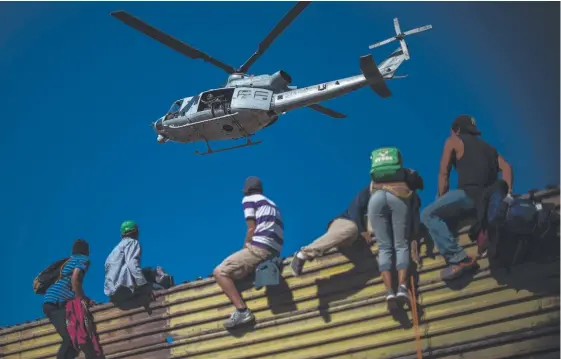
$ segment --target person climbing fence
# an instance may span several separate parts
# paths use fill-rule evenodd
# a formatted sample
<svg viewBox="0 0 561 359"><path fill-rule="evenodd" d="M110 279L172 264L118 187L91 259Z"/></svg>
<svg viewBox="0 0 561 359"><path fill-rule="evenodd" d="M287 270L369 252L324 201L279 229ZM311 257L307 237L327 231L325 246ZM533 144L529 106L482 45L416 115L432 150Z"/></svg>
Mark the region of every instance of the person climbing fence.
<svg viewBox="0 0 561 359"><path fill-rule="evenodd" d="M283 245L283 235L284 227L281 212L277 205L270 199L264 195L262 181L256 177L248 177L244 186L243 209L247 227L247 231L242 249L229 256L219 265L215 269L213 274L217 283L232 303L236 309L224 324L225 328L232 328L244 324L252 322L255 318L235 286L234 281L243 279L255 271L258 265L271 258L279 256Z"/></svg>
<svg viewBox="0 0 561 359"><path fill-rule="evenodd" d="M141 268L141 245L139 239L139 229L137 224L133 221L128 220L122 223L120 228L121 240L108 256L105 263L105 273L104 292L115 305L122 308L127 309L138 306L148 306L150 302L156 299L155 290L169 288L174 285L173 277L163 271L163 268L159 267L155 269L149 267Z"/></svg>
<svg viewBox="0 0 561 359"><path fill-rule="evenodd" d="M327 232L319 237L310 244L301 248L292 258L291 269L295 276L301 275L305 262L324 255L325 252L332 248L337 248L351 245L355 241L360 237L369 244L373 243L372 233L367 228L367 222L365 221L370 193L370 186L368 185L361 190L354 198L345 212L331 220L328 224L327 228Z"/></svg>

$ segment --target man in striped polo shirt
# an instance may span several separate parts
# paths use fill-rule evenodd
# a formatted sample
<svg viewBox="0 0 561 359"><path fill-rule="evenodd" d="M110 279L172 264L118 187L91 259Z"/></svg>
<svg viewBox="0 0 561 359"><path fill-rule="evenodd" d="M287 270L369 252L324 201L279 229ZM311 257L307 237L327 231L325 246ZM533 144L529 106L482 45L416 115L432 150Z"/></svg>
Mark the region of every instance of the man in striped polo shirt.
<svg viewBox="0 0 561 359"><path fill-rule="evenodd" d="M247 230L243 249L226 258L220 265L216 267L213 274L218 284L232 303L236 309L224 324L227 329L250 322L254 319L254 315L249 310L235 286L234 281L243 279L254 271L259 264L269 258L280 255L283 243L283 226L281 213L276 204L264 195L261 180L256 177L248 177L245 183L244 190L244 197L242 201Z"/></svg>

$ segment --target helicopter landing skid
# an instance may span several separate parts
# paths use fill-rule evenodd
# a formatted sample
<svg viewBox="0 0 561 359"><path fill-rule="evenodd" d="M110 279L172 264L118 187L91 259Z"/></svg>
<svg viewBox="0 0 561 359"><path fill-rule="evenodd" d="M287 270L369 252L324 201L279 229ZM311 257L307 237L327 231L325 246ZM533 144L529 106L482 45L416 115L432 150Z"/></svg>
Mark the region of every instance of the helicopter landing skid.
<svg viewBox="0 0 561 359"><path fill-rule="evenodd" d="M247 138L247 142L244 144L234 146L226 148L216 150L212 150L210 146L209 141L203 136L204 139L207 146L207 152L202 153L195 150L195 155L206 155L219 152L222 152L234 149L251 146L259 144L263 141L259 140L261 141L251 142L250 135L239 122L236 118L237 113L233 113L235 114L230 114L223 117L232 117L232 123L236 125L243 137Z"/></svg>
<svg viewBox="0 0 561 359"><path fill-rule="evenodd" d="M205 140L207 147L207 151L205 152L194 151L196 155L200 155L201 156L210 154L215 153L222 152L235 149L240 148L257 145L261 143L263 141L261 140L254 142L252 141L248 138L246 143L243 144L230 147L214 150L210 147L209 142Z"/></svg>

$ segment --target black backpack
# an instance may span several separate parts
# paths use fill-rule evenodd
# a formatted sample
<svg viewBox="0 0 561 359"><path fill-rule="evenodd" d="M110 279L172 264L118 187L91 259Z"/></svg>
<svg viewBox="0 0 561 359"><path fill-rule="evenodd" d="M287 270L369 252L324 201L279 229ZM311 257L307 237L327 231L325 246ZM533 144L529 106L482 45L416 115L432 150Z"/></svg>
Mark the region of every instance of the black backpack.
<svg viewBox="0 0 561 359"><path fill-rule="evenodd" d="M544 203L534 198L534 191L530 192L529 198L507 198L505 188L500 187L490 196L487 209L487 218L489 238L493 247L492 259L499 259L500 263L508 268L523 261L530 252L538 250L543 241L555 233L559 223L559 216L556 212L555 204Z"/></svg>
<svg viewBox="0 0 561 359"><path fill-rule="evenodd" d="M64 258L52 264L37 275L33 282L33 289L36 294L45 294L48 288L62 277L62 270L64 266L70 258Z"/></svg>

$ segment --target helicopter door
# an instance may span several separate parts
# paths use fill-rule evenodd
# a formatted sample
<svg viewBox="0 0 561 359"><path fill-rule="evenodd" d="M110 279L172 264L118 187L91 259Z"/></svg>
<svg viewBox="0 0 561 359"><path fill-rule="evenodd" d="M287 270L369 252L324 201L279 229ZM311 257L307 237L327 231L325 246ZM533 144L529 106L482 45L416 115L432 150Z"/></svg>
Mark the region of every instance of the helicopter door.
<svg viewBox="0 0 561 359"><path fill-rule="evenodd" d="M249 109L262 110L266 111L270 110L273 92L269 90L262 89L256 88L236 88L232 101L231 105L232 109Z"/></svg>

